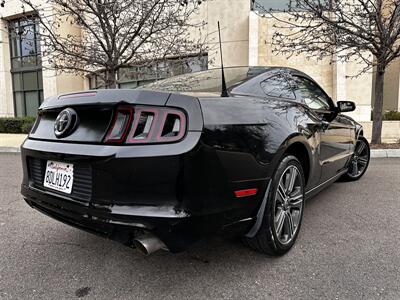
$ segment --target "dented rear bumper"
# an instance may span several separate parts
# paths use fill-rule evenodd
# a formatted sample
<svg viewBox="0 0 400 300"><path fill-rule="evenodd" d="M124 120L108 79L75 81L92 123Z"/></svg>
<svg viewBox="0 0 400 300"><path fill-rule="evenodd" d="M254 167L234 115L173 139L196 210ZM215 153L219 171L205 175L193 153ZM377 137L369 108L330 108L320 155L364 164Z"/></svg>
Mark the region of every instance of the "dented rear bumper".
<svg viewBox="0 0 400 300"><path fill-rule="evenodd" d="M31 207L57 220L67 224L100 236L115 240L129 246L133 246L133 240L147 231L152 233L162 240L171 252L178 252L183 250L190 244L196 240L196 236L195 232L200 220L183 211L176 211L172 206L156 207L151 207L132 205L102 205L90 203L86 204L80 203L53 193L48 191L42 191L30 186L22 185L21 190L25 200Z"/></svg>

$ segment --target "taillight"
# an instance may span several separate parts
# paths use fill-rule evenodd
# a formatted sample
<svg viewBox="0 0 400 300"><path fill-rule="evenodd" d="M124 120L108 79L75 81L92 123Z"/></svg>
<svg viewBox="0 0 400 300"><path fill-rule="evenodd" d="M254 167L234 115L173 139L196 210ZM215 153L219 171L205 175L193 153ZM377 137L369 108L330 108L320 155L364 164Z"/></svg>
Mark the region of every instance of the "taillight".
<svg viewBox="0 0 400 300"><path fill-rule="evenodd" d="M157 122L159 118L160 109L156 108L152 108L136 107L135 111L133 124L127 139L126 143L146 143L151 141L154 135L154 132L161 126L157 126Z"/></svg>
<svg viewBox="0 0 400 300"><path fill-rule="evenodd" d="M105 143L145 144L146 143L158 143L175 142L180 140L184 137L186 130L186 116L184 112L178 109L161 107L153 107L137 106L135 107L123 105L125 106L118 106L114 115L112 124L105 139Z"/></svg>
<svg viewBox="0 0 400 300"><path fill-rule="evenodd" d="M112 121L111 126L106 136L105 141L107 143L120 143L124 141L126 137L128 130L132 120L133 114L133 108L130 106L119 106L116 110Z"/></svg>
<svg viewBox="0 0 400 300"><path fill-rule="evenodd" d="M161 123L163 124L162 130L160 130L157 137L157 141L162 142L166 142L171 141L178 140L182 138L185 132L186 122L185 116L183 112L176 110L168 110L164 113L163 118Z"/></svg>

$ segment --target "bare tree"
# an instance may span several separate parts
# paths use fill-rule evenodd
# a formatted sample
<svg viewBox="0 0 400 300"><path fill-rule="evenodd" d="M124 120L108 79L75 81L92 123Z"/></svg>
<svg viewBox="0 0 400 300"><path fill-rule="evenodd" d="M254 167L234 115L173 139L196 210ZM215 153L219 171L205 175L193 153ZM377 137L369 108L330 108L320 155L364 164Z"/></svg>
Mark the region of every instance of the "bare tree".
<svg viewBox="0 0 400 300"><path fill-rule="evenodd" d="M194 0L128 0L47 0L38 6L34 0L22 0L26 9L32 11L37 16L40 23L40 39L42 44L43 57L47 58L49 67L59 72L63 72L79 74L95 74L103 79L107 88L116 88L118 71L122 68L146 64L155 60L161 60L171 56L178 57L202 53L204 49L200 34L193 34L197 28L203 26L202 22L194 23L192 16L197 12L202 1ZM69 30L68 35L62 31L66 23L76 30Z"/></svg>
<svg viewBox="0 0 400 300"><path fill-rule="evenodd" d="M375 87L374 91L372 143L381 143L384 76L386 69L394 60L400 56L400 0L291 0L287 10L283 10L284 14L276 13L280 11L265 11L267 15L278 21L275 26L277 30L273 36L273 52L290 56L294 54L303 54L309 57L320 58L327 57L333 60L347 61L352 60L364 64L360 74L371 70L375 71Z"/></svg>

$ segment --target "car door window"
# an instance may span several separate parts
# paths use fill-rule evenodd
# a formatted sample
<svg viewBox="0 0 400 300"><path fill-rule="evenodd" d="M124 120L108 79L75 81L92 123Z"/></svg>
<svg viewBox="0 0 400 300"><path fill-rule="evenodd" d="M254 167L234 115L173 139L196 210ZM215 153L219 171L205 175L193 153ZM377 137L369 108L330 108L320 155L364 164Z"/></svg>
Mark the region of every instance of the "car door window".
<svg viewBox="0 0 400 300"><path fill-rule="evenodd" d="M293 76L291 82L291 84L296 93L309 108L316 110L330 110L330 104L329 98L322 89L318 87L315 83L310 80L303 77Z"/></svg>
<svg viewBox="0 0 400 300"><path fill-rule="evenodd" d="M261 87L264 93L268 96L275 97L292 99L296 99L294 92L292 88L289 84L285 77L282 75L278 74L270 77L261 82Z"/></svg>

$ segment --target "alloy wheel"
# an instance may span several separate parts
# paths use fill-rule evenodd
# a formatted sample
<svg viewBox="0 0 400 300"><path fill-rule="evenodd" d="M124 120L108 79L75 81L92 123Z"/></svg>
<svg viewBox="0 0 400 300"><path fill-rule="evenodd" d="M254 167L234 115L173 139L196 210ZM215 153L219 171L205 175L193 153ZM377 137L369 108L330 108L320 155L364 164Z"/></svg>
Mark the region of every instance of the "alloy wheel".
<svg viewBox="0 0 400 300"><path fill-rule="evenodd" d="M288 244L294 238L300 223L304 203L303 194L303 182L299 171L297 167L292 164L285 169L280 178L275 198L275 209L274 222L275 234L281 244Z"/></svg>
<svg viewBox="0 0 400 300"><path fill-rule="evenodd" d="M369 161L369 152L368 148L366 144L363 140L358 140L356 144L355 151L353 155L352 159L350 163L348 175L354 178L358 177L359 176L363 173L367 166Z"/></svg>

